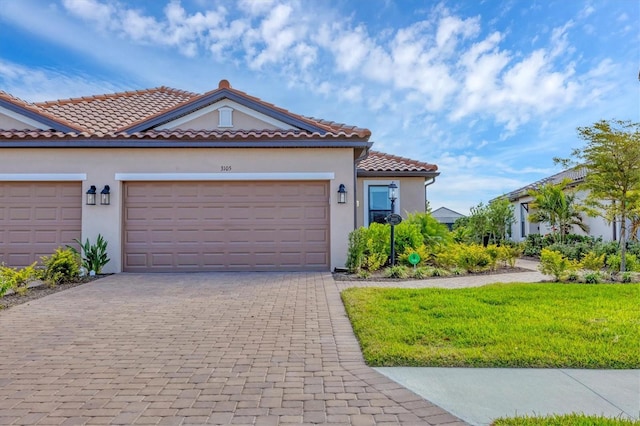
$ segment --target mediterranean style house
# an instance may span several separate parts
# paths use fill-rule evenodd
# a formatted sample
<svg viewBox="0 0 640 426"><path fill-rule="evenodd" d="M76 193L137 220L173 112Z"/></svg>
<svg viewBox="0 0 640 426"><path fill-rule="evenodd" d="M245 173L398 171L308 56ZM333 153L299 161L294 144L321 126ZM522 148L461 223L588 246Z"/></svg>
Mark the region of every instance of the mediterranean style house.
<svg viewBox="0 0 640 426"><path fill-rule="evenodd" d="M577 185L583 181L586 175L586 169L578 167L577 168L569 169L545 178L506 194L504 194L515 207L515 218L516 220L512 226L511 238L516 241L521 241L531 234L538 234L545 235L551 233L551 230L547 224L534 222L529 222L529 217L532 212L530 205L533 199L528 193L529 190L536 189L545 184L557 184L568 178L570 182L567 188L571 190L575 189ZM618 223L608 223L601 217L590 217L586 215L582 215L583 222L589 227L588 235L601 238L605 241L614 241L618 239L620 227ZM586 193L583 191L577 191L576 196L577 201L584 200ZM578 227L573 225L572 233L583 235L587 234Z"/></svg>
<svg viewBox="0 0 640 426"><path fill-rule="evenodd" d="M109 263L104 272L331 270L345 265L349 233L357 226L365 226L392 212L387 190L392 181L398 188L395 213L425 211L426 185L434 183L438 166L371 150L370 130L298 115L233 88L227 80L221 80L216 90L200 94L165 87L31 104L0 91L0 262L10 266L24 266L77 239L95 241L100 233L108 242Z"/></svg>

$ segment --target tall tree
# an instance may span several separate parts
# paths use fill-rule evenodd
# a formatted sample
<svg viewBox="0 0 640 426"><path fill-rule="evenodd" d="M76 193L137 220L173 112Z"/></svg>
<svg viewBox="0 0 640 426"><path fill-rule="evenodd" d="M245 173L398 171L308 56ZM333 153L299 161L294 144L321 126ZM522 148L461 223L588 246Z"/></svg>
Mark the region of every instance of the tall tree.
<svg viewBox="0 0 640 426"><path fill-rule="evenodd" d="M625 271L626 263L627 219L640 209L640 123L634 123L630 121L612 120L602 120L589 127L578 127L579 137L587 142L583 148L572 151L572 156L588 170L584 182L581 186L589 191L585 204L596 209L605 218L611 222L618 220L620 224L620 237L621 271ZM566 164L568 160L558 160Z"/></svg>
<svg viewBox="0 0 640 426"><path fill-rule="evenodd" d="M568 178L558 183L546 183L535 189L528 190L529 195L533 197L533 201L529 204L533 211L529 218L529 222L542 222L550 225L555 241L564 242L565 236L570 233L574 225L586 232L590 229L584 222L581 213L581 206L576 200L576 194L567 188L571 182Z"/></svg>

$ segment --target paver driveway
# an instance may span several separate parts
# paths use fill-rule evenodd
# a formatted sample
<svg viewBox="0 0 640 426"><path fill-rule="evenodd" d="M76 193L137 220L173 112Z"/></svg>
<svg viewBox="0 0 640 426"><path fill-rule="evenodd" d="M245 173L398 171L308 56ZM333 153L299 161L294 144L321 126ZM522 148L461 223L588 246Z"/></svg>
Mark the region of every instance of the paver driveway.
<svg viewBox="0 0 640 426"><path fill-rule="evenodd" d="M365 366L332 277L328 273L204 274L119 274L0 312L0 424L254 424L259 425L332 423L357 425L395 423L413 424L463 424L458 419Z"/></svg>

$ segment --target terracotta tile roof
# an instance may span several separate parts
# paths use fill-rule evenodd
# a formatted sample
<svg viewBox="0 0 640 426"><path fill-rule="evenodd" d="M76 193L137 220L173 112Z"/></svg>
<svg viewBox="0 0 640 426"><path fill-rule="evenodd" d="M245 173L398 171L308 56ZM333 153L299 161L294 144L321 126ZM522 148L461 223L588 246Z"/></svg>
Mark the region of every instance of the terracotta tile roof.
<svg viewBox="0 0 640 426"><path fill-rule="evenodd" d="M82 127L57 115L49 113L49 112L40 108L35 104L27 102L8 93L0 90L0 99L17 106L23 109L34 113L48 119L79 131L83 131Z"/></svg>
<svg viewBox="0 0 640 426"><path fill-rule="evenodd" d="M336 132L321 133L317 132L313 133L295 130L252 130L230 131L204 130L178 130L153 130L132 133L122 132L96 133L82 132L62 132L46 130L0 130L0 139L89 139L96 140L119 139L173 139L218 140L299 140L333 139L338 140L361 139L356 133Z"/></svg>
<svg viewBox="0 0 640 426"><path fill-rule="evenodd" d="M197 94L161 86L157 88L61 100L44 102L34 104L41 110L74 123L81 127L84 131L98 135L114 132L118 129L134 123L153 115L173 108L197 97Z"/></svg>
<svg viewBox="0 0 640 426"><path fill-rule="evenodd" d="M418 161L403 157L397 156L375 151L370 151L368 157L361 161L357 166L359 170L367 172L436 172L438 168L437 165Z"/></svg>
<svg viewBox="0 0 640 426"><path fill-rule="evenodd" d="M528 195L528 191L532 189L536 189L543 185L551 183L552 184L556 184L566 179L570 179L570 187L583 181L587 173L587 168L578 166L571 169L565 170L551 176L544 178L506 194L504 196L508 197L511 201Z"/></svg>

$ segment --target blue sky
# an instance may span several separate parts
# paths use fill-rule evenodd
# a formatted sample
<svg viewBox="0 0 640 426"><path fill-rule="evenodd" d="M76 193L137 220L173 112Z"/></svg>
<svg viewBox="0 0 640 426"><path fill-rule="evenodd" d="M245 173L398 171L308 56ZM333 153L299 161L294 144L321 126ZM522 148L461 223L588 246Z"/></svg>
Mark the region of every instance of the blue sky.
<svg viewBox="0 0 640 426"><path fill-rule="evenodd" d="M164 86L199 92L215 89L220 79L228 79L233 87L300 114L371 128L374 149L437 164L441 174L427 194L433 209L443 205L466 214L471 207L558 171L551 158L566 155L584 143L577 138L576 127L590 125L601 119L640 120L640 26L640 2L636 0L581 1L577 0L430 1L392 0L250 0L228 1L202 0L0 0L0 89L31 102Z"/></svg>

